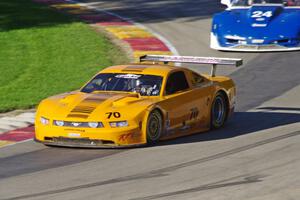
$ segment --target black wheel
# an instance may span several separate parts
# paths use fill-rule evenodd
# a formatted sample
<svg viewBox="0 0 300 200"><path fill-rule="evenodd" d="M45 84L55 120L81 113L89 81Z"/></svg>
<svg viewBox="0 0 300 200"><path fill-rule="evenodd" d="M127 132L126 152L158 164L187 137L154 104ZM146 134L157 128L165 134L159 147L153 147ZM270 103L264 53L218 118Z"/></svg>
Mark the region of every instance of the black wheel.
<svg viewBox="0 0 300 200"><path fill-rule="evenodd" d="M149 144L154 144L160 139L162 132L163 128L162 117L159 111L158 110L154 110L149 114L147 122L147 130L146 128L147 142Z"/></svg>
<svg viewBox="0 0 300 200"><path fill-rule="evenodd" d="M211 109L211 127L212 129L216 129L222 127L225 123L227 117L228 111L228 107L226 99L223 93L218 93L213 101Z"/></svg>

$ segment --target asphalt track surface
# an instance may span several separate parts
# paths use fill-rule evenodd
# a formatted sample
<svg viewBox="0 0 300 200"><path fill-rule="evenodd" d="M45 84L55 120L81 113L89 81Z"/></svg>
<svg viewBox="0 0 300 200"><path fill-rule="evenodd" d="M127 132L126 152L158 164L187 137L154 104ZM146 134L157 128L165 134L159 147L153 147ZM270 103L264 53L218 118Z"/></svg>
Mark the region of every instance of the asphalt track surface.
<svg viewBox="0 0 300 200"><path fill-rule="evenodd" d="M300 122L300 70L299 59L300 52L278 53L229 53L213 51L208 48L211 17L213 13L221 10L220 4L216 1L206 0L170 0L166 1L128 0L108 0L106 1L84 1L96 6L132 19L145 25L166 38L174 45L181 55L236 57L241 57L245 59L245 65L239 69L227 68L219 68L218 73L227 74L235 80L238 88L238 102L236 114L223 129L168 141L153 147L119 150L101 150L58 148L49 148L31 141L0 149L0 200L34 199L132 199L137 200L160 199L195 199L238 200L242 199L259 200L271 199L276 200L300 200ZM205 68L189 66L202 72Z"/></svg>

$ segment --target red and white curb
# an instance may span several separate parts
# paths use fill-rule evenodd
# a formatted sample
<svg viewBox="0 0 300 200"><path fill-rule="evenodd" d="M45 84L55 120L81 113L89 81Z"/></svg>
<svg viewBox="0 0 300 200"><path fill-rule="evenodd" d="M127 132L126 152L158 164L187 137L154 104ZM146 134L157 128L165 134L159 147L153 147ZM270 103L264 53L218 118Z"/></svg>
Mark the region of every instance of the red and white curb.
<svg viewBox="0 0 300 200"><path fill-rule="evenodd" d="M171 43L167 41L164 37L154 32L141 24L137 23L130 19L126 18L114 13L112 13L94 6L93 7L93 3L81 3L75 0L33 0L33 1L46 4L53 8L54 8L65 13L71 14L75 16L79 19L93 26L97 26L102 28L113 35L120 40L128 44L132 50L134 61L138 61L139 57L146 54L167 55L178 55L178 53Z"/></svg>
<svg viewBox="0 0 300 200"><path fill-rule="evenodd" d="M80 20L94 26L98 26L110 33L120 40L128 44L131 48L134 61L138 62L140 56L147 54L164 55L178 55L178 53L174 47L162 36L154 32L141 24L137 23L132 20L110 12L94 7L93 4L85 3L81 3L77 1L67 0L32 0L35 2L45 4L60 11L76 16ZM29 140L34 137L34 113L24 113L14 117L6 117L0 118L0 148L6 146Z"/></svg>
<svg viewBox="0 0 300 200"><path fill-rule="evenodd" d="M31 112L25 112L27 113L23 113L16 116L9 116L0 118L0 148L5 146L14 144L25 140L32 139L34 135L34 129L33 125L35 117L35 113Z"/></svg>

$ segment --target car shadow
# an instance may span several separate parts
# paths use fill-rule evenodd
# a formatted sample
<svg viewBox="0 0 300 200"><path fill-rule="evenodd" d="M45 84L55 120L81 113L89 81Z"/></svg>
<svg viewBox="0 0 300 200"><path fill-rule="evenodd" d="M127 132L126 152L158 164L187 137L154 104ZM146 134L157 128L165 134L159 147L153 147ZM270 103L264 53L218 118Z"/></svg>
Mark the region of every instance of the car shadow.
<svg viewBox="0 0 300 200"><path fill-rule="evenodd" d="M265 111L251 112L236 112L223 128L217 130L213 130L202 133L196 134L189 136L161 142L159 145L172 145L177 144L192 143L204 141L219 140L231 138L253 133L264 130L281 126L300 122L300 114L295 113L281 112L274 112L274 110L289 111L300 111L300 108L292 108L270 107L257 108ZM271 112L267 112L264 110L273 111Z"/></svg>

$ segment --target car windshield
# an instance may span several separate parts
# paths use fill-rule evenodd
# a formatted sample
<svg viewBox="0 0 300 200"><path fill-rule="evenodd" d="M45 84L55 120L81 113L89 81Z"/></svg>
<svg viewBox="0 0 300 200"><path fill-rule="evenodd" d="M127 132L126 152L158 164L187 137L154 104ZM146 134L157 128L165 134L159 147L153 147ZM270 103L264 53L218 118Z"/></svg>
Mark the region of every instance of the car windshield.
<svg viewBox="0 0 300 200"><path fill-rule="evenodd" d="M153 75L132 74L114 73L103 73L99 74L85 86L83 87L82 92L89 93L96 91L116 91L131 92L135 92L139 93L143 96L158 96L160 93L162 82L162 77Z"/></svg>
<svg viewBox="0 0 300 200"><path fill-rule="evenodd" d="M250 6L254 4L282 4L286 6L299 6L300 4L300 0L233 0L232 2L232 6Z"/></svg>

